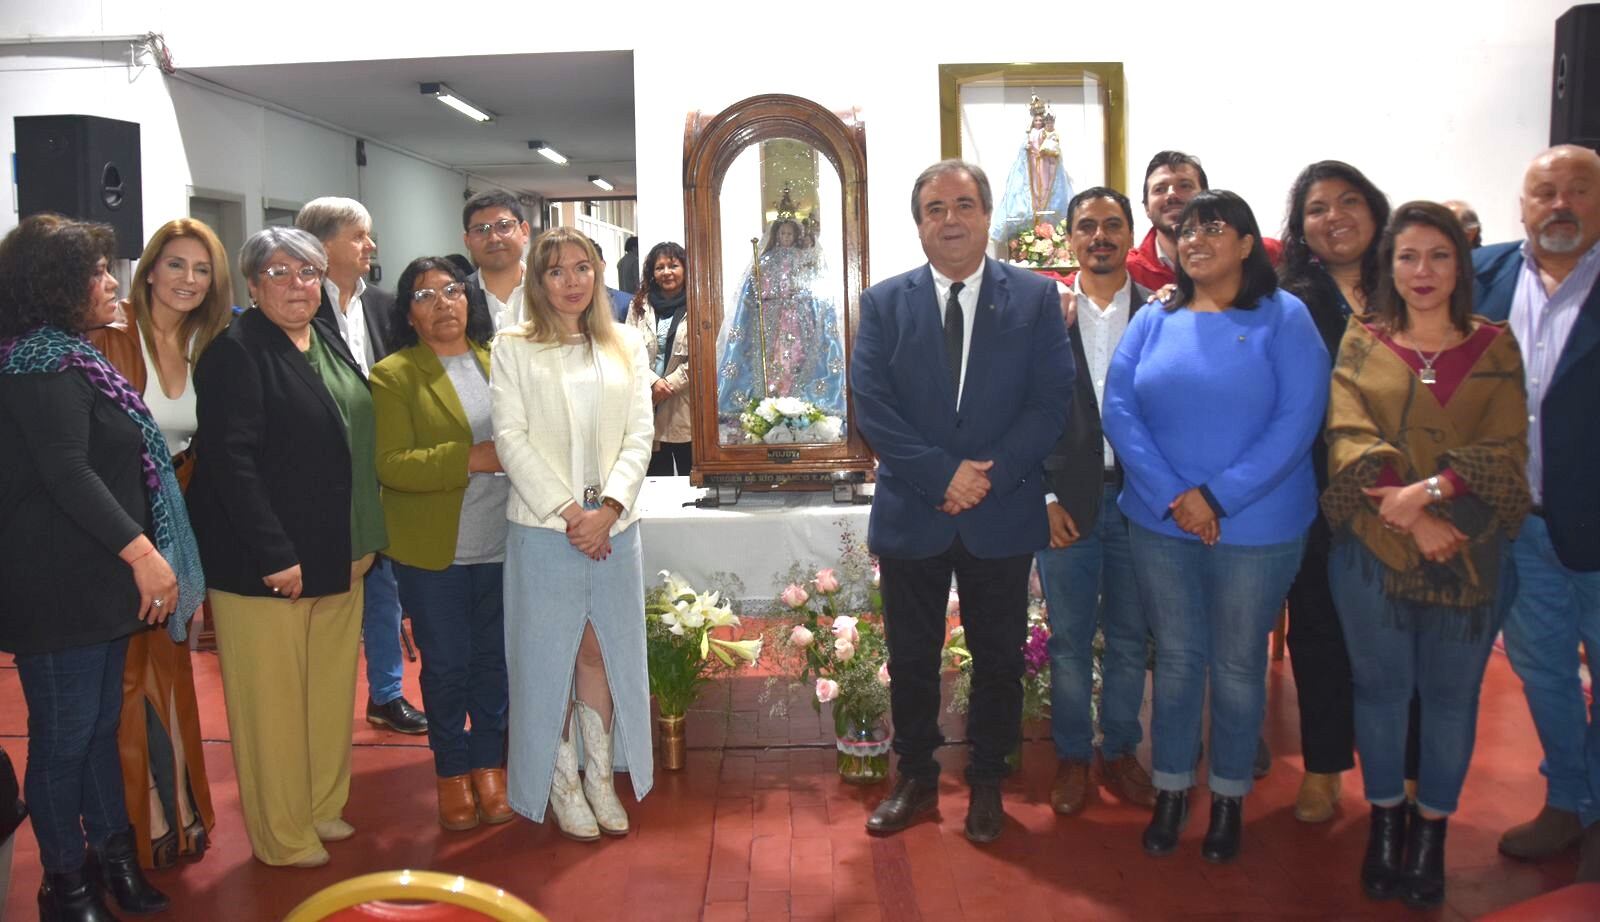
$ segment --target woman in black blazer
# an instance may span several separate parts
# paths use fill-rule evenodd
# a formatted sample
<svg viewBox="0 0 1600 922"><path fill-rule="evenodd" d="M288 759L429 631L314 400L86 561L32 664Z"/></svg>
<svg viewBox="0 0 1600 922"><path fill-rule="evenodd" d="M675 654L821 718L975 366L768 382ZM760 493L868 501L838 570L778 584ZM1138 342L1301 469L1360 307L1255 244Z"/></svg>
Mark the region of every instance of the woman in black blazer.
<svg viewBox="0 0 1600 922"><path fill-rule="evenodd" d="M255 856L266 864L316 867L330 860L323 843L345 839L355 832L341 817L350 780L350 729L363 596L361 578L386 540L375 472L373 408L365 382L333 329L316 319L327 255L315 237L295 228L266 228L249 239L239 255L253 305L205 350L193 373L197 400L196 472L187 495L208 577L243 814Z"/></svg>
<svg viewBox="0 0 1600 922"><path fill-rule="evenodd" d="M0 648L13 653L29 714L29 750L24 783L45 876L38 899L41 919L113 918L102 901L101 884L127 912L165 910L169 901L142 877L124 800L117 740L128 637L176 611L194 609L204 583L165 442L138 394L81 333L112 321L119 289L106 267L115 245L111 228L48 215L26 218L0 244Z"/></svg>

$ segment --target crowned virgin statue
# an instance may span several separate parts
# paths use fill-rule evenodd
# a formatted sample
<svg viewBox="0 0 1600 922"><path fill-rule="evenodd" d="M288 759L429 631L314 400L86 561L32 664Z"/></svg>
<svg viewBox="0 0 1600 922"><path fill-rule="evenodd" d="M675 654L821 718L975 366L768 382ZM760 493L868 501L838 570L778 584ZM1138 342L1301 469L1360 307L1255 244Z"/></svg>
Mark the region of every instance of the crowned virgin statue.
<svg viewBox="0 0 1600 922"><path fill-rule="evenodd" d="M775 218L753 244L753 257L741 280L737 302L730 321L723 326L718 345L718 415L724 442L830 442L842 440L846 405L844 390L845 371L839 297L842 287L830 272L822 247L816 244L817 226L815 213L802 222L795 217L795 206L786 187ZM776 404L779 418L756 421L753 432L751 415L759 409L770 417ZM770 397L776 402L761 406Z"/></svg>
<svg viewBox="0 0 1600 922"><path fill-rule="evenodd" d="M1055 223L1066 219L1067 205L1073 195L1072 185L1062 162L1061 139L1055 128L1055 117L1040 98L1034 94L1029 104L1030 124L1007 178L1003 197L994 210L989 238L997 242L1007 243L1020 232L1041 222Z"/></svg>

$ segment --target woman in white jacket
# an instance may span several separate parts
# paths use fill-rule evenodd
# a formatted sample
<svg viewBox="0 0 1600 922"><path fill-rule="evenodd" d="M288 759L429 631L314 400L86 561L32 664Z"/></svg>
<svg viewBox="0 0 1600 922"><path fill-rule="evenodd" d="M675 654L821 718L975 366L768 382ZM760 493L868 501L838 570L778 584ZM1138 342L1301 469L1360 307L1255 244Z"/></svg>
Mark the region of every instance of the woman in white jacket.
<svg viewBox="0 0 1600 922"><path fill-rule="evenodd" d="M629 770L636 799L649 792L653 778L643 611L643 582L635 503L649 461L654 430L645 344L637 330L613 322L606 290L596 277L600 261L589 239L569 228L557 228L538 236L528 254L525 291L527 322L501 332L492 349L491 386L496 450L512 485L505 576L505 628L511 707L509 734L509 800L514 810L541 822L548 802L564 835L581 840L628 833L628 820L612 784L613 738L619 743L615 763ZM579 787L576 738L581 736L585 757L583 784Z"/></svg>

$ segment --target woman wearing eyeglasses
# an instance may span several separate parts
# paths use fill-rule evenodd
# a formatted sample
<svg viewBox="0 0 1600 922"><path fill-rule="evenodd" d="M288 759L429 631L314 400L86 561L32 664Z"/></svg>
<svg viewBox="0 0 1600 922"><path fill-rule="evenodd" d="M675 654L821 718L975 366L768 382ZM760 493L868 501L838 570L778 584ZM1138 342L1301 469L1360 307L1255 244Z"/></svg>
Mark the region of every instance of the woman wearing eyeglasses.
<svg viewBox="0 0 1600 922"><path fill-rule="evenodd" d="M1188 813L1188 789L1194 785L1206 688L1210 682L1209 786L1213 803L1201 856L1212 862L1232 861L1240 849L1243 797L1252 789L1252 765L1264 713L1267 638L1299 563L1317 502L1310 447L1326 406L1331 366L1327 350L1303 302L1279 289L1250 206L1232 192L1210 191L1191 198L1179 220L1177 291L1161 309L1140 311L1130 323L1110 367L1104 396L1103 425L1127 475L1118 504L1128 518L1135 573L1156 644L1151 736L1157 801L1143 840L1146 853L1165 856L1175 848Z"/></svg>
<svg viewBox="0 0 1600 922"><path fill-rule="evenodd" d="M421 683L436 771L439 821L446 830L462 830L511 820L504 764L507 705L502 583L508 522L505 513L510 488L495 451L490 406L488 341L493 337L493 321L483 306L469 306L465 280L447 259L427 257L414 260L400 274L391 326L400 349L374 366L371 378L377 437L376 464L391 542L385 553L394 561L402 606L410 615L422 660Z"/></svg>
<svg viewBox="0 0 1600 922"><path fill-rule="evenodd" d="M317 867L330 860L323 843L349 838L355 830L341 818L350 784L350 727L364 595L362 577L387 541L375 470L373 403L360 372L331 323L316 319L328 257L317 238L299 229L268 227L249 238L238 257L253 305L205 350L193 373L197 400L196 471L187 495L205 567L216 630L241 806L255 857L267 864Z"/></svg>

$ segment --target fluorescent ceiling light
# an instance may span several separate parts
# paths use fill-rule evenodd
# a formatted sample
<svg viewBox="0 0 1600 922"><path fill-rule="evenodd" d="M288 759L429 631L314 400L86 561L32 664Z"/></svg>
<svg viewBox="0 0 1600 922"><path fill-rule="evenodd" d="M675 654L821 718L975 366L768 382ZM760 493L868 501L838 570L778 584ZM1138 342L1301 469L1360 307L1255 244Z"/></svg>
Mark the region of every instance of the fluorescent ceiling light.
<svg viewBox="0 0 1600 922"><path fill-rule="evenodd" d="M528 148L535 151L548 160L559 165L565 165L569 159L541 140L529 140Z"/></svg>
<svg viewBox="0 0 1600 922"><path fill-rule="evenodd" d="M487 110L465 99L442 83L421 83L420 90L421 94L432 96L453 109L478 122L486 123L494 120L494 115Z"/></svg>
<svg viewBox="0 0 1600 922"><path fill-rule="evenodd" d="M590 175L587 180L604 191L613 191L615 185L598 175Z"/></svg>

